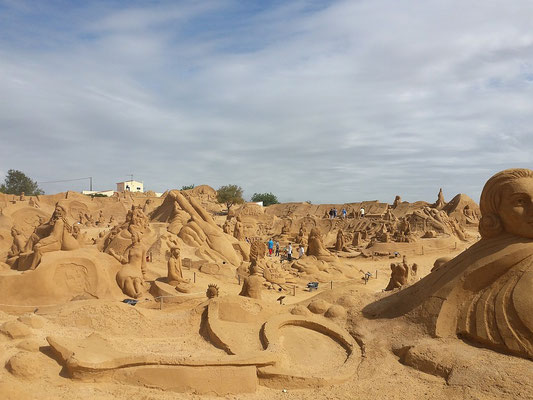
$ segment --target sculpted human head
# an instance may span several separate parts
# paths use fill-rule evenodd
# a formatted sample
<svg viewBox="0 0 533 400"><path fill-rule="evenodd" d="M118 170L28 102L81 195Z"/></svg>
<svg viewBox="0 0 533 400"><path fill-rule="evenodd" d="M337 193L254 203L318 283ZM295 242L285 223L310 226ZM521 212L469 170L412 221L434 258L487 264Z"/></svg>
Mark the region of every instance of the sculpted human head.
<svg viewBox="0 0 533 400"><path fill-rule="evenodd" d="M56 203L54 212L52 216L53 219L58 219L66 216L66 208L62 205L60 203Z"/></svg>
<svg viewBox="0 0 533 400"><path fill-rule="evenodd" d="M178 247L174 247L171 249L171 253L173 257L178 258L180 257L180 249Z"/></svg>
<svg viewBox="0 0 533 400"><path fill-rule="evenodd" d="M488 180L482 192L480 202L480 208L482 216L479 225L479 229L480 233L483 238L490 238L495 237L504 232L529 239L533 239L533 170L527 169L510 169L499 172Z"/></svg>

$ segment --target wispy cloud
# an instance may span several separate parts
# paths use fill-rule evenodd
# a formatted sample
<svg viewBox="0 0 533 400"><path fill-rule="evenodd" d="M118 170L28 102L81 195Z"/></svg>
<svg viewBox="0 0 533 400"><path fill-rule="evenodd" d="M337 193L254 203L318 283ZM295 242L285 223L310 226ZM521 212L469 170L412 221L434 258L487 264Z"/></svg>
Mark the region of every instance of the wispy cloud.
<svg viewBox="0 0 533 400"><path fill-rule="evenodd" d="M133 172L147 187L159 191L189 183L219 185L236 182L245 188L246 194L271 190L283 201L345 202L369 199L391 201L397 193L407 200L433 200L440 186L449 197L461 191L477 199L485 179L502 168L533 165L533 116L530 109L533 92L533 4L526 0L467 3L456 1L398 2L393 0L262 2L215 1L199 2L186 1L130 2L42 2L1 0L0 5L0 132L2 139L0 170L18 168L40 181L93 175L96 186L104 190ZM44 185L49 192L82 188L75 182L71 185Z"/></svg>

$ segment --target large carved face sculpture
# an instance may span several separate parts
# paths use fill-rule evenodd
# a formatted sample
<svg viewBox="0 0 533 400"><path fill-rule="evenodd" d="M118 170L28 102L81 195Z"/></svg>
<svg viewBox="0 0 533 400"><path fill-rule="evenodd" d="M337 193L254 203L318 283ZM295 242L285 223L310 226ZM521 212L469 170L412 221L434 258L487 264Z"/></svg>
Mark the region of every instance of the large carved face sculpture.
<svg viewBox="0 0 533 400"><path fill-rule="evenodd" d="M533 177L523 177L508 183L503 187L500 206L498 211L505 231L512 234L526 238L533 239Z"/></svg>

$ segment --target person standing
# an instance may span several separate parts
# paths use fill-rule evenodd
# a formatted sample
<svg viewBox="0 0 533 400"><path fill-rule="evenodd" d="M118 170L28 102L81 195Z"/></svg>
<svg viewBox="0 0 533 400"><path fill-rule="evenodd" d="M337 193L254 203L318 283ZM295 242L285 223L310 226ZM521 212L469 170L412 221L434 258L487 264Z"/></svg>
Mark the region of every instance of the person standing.
<svg viewBox="0 0 533 400"><path fill-rule="evenodd" d="M268 247L269 257L271 257L273 252L274 244L272 237L268 242Z"/></svg>
<svg viewBox="0 0 533 400"><path fill-rule="evenodd" d="M279 241L276 241L275 246L275 256L280 256L280 248Z"/></svg>
<svg viewBox="0 0 533 400"><path fill-rule="evenodd" d="M342 218L345 219L346 219L346 216L347 212L345 208L343 208L341 212L342 212Z"/></svg>
<svg viewBox="0 0 533 400"><path fill-rule="evenodd" d="M292 260L292 253L293 249L292 248L292 244L290 243L288 244L287 257L288 261L291 262Z"/></svg>
<svg viewBox="0 0 533 400"><path fill-rule="evenodd" d="M364 218L365 214L365 209L362 207L361 206L360 213L360 217L363 218Z"/></svg>
<svg viewBox="0 0 533 400"><path fill-rule="evenodd" d="M300 245L298 250L299 254L299 258L302 258L305 252L304 247L303 245Z"/></svg>

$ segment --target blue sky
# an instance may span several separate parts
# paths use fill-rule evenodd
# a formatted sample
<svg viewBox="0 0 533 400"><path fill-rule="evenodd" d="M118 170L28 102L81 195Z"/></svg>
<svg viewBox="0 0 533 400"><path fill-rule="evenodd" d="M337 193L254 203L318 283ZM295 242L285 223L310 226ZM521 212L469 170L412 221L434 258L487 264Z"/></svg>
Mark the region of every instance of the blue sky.
<svg viewBox="0 0 533 400"><path fill-rule="evenodd" d="M132 173L149 189L160 191L188 184L209 184L215 188L229 183L242 185L248 198L255 192L274 192L281 201L346 202L377 199L391 202L398 193L406 200L434 201L441 186L447 199L462 191L477 200L483 184L494 172L511 167L533 167L533 3L525 0L461 1L370 0L330 1L46 1L0 0L0 175L11 168L20 169L39 182L93 176L95 189L109 189ZM84 181L42 185L47 193L86 189Z"/></svg>

